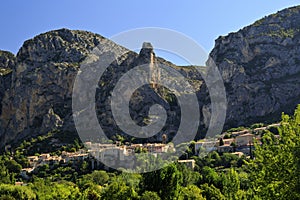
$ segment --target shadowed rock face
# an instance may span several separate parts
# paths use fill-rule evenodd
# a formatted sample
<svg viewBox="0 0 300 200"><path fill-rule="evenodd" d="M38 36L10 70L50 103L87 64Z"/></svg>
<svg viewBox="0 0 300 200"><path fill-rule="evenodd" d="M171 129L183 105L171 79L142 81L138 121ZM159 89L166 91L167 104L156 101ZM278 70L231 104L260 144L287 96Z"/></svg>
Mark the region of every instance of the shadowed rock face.
<svg viewBox="0 0 300 200"><path fill-rule="evenodd" d="M8 52L4 51L0 51L0 102L2 105L2 100L6 91L11 88L12 80L12 71L15 67L16 63L16 59L14 55ZM0 116L2 113L2 106L0 109Z"/></svg>
<svg viewBox="0 0 300 200"><path fill-rule="evenodd" d="M99 76L99 87L102 91L97 91L95 99L97 103L96 108L99 122L108 136L122 132L114 122L109 105L109 99L111 91L122 75L135 66L151 62L164 64L174 68L186 77L197 91L201 114L201 127L205 128L209 122L209 118L202 115L210 116L208 92L199 74L191 67L179 67L160 58L156 58L151 43L144 43L142 50L139 54L128 50L99 35L83 31L74 31L63 29L45 33L25 42L16 56L6 52L0 52L0 101L1 105L0 114L0 147L10 142L38 135L42 135L54 130L59 130L65 132L76 132L72 116L72 98L73 84L81 63L93 50L97 45L100 52L106 52L113 48L128 51L120 58L116 58L116 62L112 63L101 78ZM255 122L279 120L281 112L291 112L300 101L300 7L294 7L266 17L239 31L217 39L215 46L210 55L216 63L224 80L228 101L226 127L248 125ZM180 109L170 92L161 86L154 89L145 85L133 94L130 104L132 118L139 125L145 125L149 107L155 102L162 104L167 110L168 116L167 124L162 131L150 140L161 140L161 135L165 133L172 135L180 121Z"/></svg>

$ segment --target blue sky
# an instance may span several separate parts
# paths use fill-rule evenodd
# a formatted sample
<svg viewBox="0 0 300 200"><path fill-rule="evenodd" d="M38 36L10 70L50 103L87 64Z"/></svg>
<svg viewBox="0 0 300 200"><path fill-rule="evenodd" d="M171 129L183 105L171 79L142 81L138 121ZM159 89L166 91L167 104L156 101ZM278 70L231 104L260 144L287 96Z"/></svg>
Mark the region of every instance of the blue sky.
<svg viewBox="0 0 300 200"><path fill-rule="evenodd" d="M215 39L221 35L226 35L230 32L238 31L241 28L269 14L276 12L281 9L300 4L300 0L264 0L251 0L246 1L236 0L212 0L208 1L194 0L190 0L185 2L177 0L153 0L149 1L133 0L124 1L108 0L110 1L90 0L83 1L75 0L62 0L36 1L38 0L16 1L12 0L1 2L1 19L0 24L1 30L0 45L0 49L9 51L16 53L24 41L31 38L36 35L53 29L64 28L86 30L98 33L108 38L120 32L135 28L148 27L161 27L175 30L185 34L198 42L208 52L213 48Z"/></svg>

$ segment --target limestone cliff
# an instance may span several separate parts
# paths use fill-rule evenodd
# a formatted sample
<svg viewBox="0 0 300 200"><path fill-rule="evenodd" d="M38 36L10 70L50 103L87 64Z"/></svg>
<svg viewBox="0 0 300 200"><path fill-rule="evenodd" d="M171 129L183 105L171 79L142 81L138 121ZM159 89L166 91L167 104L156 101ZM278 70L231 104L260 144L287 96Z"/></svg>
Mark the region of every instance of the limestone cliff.
<svg viewBox="0 0 300 200"><path fill-rule="evenodd" d="M232 126L247 125L253 122L278 120L282 112L291 112L300 101L300 6L286 9L257 21L253 24L244 28L239 31L217 39L215 46L210 55L215 61L223 77L226 88L228 101L227 123Z"/></svg>
<svg viewBox="0 0 300 200"><path fill-rule="evenodd" d="M2 101L2 112L0 118L1 127L0 129L1 145L13 140L16 141L20 138L33 137L40 134L45 134L50 131L67 127L71 120L71 98L74 80L80 64L96 45L109 47L112 42L99 35L83 31L71 31L66 29L56 30L38 36L25 42L17 54L16 58L9 54L2 53L0 59L1 69L7 69L1 77L1 93L0 97Z"/></svg>

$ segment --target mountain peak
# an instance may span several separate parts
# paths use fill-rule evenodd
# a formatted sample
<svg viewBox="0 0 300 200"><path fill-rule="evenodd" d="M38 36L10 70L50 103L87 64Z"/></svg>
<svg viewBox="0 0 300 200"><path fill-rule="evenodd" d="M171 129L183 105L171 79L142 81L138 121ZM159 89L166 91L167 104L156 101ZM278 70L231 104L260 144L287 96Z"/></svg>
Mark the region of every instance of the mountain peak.
<svg viewBox="0 0 300 200"><path fill-rule="evenodd" d="M64 29L59 29L40 34L32 39L25 41L23 45L17 54L18 61L23 61L31 63L34 62L38 62L42 63L47 62L58 62L56 63L64 62L68 62L77 63L83 60L85 57L93 48L107 40L100 35L85 31L72 30Z"/></svg>
<svg viewBox="0 0 300 200"><path fill-rule="evenodd" d="M142 49L140 50L139 57L140 59L147 63L154 62L155 56L155 55L152 44L149 42L144 42L142 46Z"/></svg>

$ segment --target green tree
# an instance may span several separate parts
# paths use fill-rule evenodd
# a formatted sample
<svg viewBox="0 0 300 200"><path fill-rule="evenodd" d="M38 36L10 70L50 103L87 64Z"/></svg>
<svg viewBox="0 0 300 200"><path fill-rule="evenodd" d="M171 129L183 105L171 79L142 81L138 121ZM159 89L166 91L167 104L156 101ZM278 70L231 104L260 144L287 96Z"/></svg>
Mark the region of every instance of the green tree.
<svg viewBox="0 0 300 200"><path fill-rule="evenodd" d="M51 185L53 189L52 195L53 193L52 199L69 200L69 199L76 200L81 197L81 194L78 187L74 184L70 182L66 182L64 181L58 183L56 182L51 184Z"/></svg>
<svg viewBox="0 0 300 200"><path fill-rule="evenodd" d="M193 199L202 200L206 199L202 196L201 191L197 186L193 185L188 185L187 187L183 187L180 189L180 193L178 199L181 200L195 200Z"/></svg>
<svg viewBox="0 0 300 200"><path fill-rule="evenodd" d="M83 195L83 199L94 200L99 200L101 199L101 195L102 187L97 185L90 185L89 187L84 190Z"/></svg>
<svg viewBox="0 0 300 200"><path fill-rule="evenodd" d="M0 183L11 183L11 176L13 175L12 179L13 178L14 180L14 174L10 173L5 164L5 162L6 158L4 156L0 156Z"/></svg>
<svg viewBox="0 0 300 200"><path fill-rule="evenodd" d="M249 177L249 174L243 171L242 171L238 173L239 177L240 183L240 187L242 190L246 190L245 191L249 189L251 184Z"/></svg>
<svg viewBox="0 0 300 200"><path fill-rule="evenodd" d="M201 184L200 189L203 191L202 194L206 199L213 200L224 200L226 199L219 189L214 186L215 185L210 185L206 183L202 185Z"/></svg>
<svg viewBox="0 0 300 200"><path fill-rule="evenodd" d="M9 195L1 195L0 198L0 200L17 200L15 198Z"/></svg>
<svg viewBox="0 0 300 200"><path fill-rule="evenodd" d="M182 181L181 186L186 187L189 185L196 184L200 181L202 177L201 177L200 173L194 171L185 165L186 164L181 163L177 163L177 165L176 165L178 169L182 174Z"/></svg>
<svg viewBox="0 0 300 200"><path fill-rule="evenodd" d="M156 192L150 191L145 191L142 195L140 199L143 200L161 200L161 199Z"/></svg>
<svg viewBox="0 0 300 200"><path fill-rule="evenodd" d="M81 198L82 195L78 188L74 183L65 181L56 182L52 182L48 179L45 180L41 178L35 178L33 183L29 185L36 194L37 195L37 199L42 200L47 200L58 199L62 200L73 199L73 200Z"/></svg>
<svg viewBox="0 0 300 200"><path fill-rule="evenodd" d="M102 185L102 186L107 183L109 179L109 175L104 171L94 171L90 174L84 175L81 182L86 183L90 182L97 185Z"/></svg>
<svg viewBox="0 0 300 200"><path fill-rule="evenodd" d="M209 165L210 167L214 167L221 166L222 164L222 158L220 156L218 152L214 151L210 153L209 152L207 159L208 159L208 163L210 163Z"/></svg>
<svg viewBox="0 0 300 200"><path fill-rule="evenodd" d="M124 172L122 173L117 177L122 180L126 183L126 185L132 188L137 192L138 192L140 188L139 188L141 180L142 180L142 178L141 174L133 173L124 173Z"/></svg>
<svg viewBox="0 0 300 200"><path fill-rule="evenodd" d="M162 199L176 199L178 196L179 190L182 183L182 173L177 169L176 164L172 163L163 168L159 170L143 174L143 184L144 190L152 191L157 192Z"/></svg>
<svg viewBox="0 0 300 200"><path fill-rule="evenodd" d="M221 160L222 165L226 168L229 168L237 164L237 163L239 159L240 158L236 155L229 153L224 153L221 158L222 162Z"/></svg>
<svg viewBox="0 0 300 200"><path fill-rule="evenodd" d="M29 185L35 193L37 195L38 199L48 200L52 199L52 187L50 187L50 184L46 184L46 181L44 179L35 177L32 184L31 182Z"/></svg>
<svg viewBox="0 0 300 200"><path fill-rule="evenodd" d="M125 182L119 178L115 178L103 191L101 194L101 199L106 200L126 200L137 199L138 197L138 195L134 188L127 186Z"/></svg>
<svg viewBox="0 0 300 200"><path fill-rule="evenodd" d="M74 141L74 148L75 146L76 150L80 150L78 149L82 148L82 146L79 141L77 137Z"/></svg>
<svg viewBox="0 0 300 200"><path fill-rule="evenodd" d="M36 199L36 195L35 194L31 189L30 187L24 186L18 186L5 184L1 184L0 187L0 197L5 196L7 197L7 199L27 200L32 200Z"/></svg>
<svg viewBox="0 0 300 200"><path fill-rule="evenodd" d="M295 111L294 116L290 117L284 114L282 116L281 126L278 128L279 132L280 138L275 137L273 133L267 132L262 138L262 145L256 144L254 153L255 159L248 164L252 174L250 176L252 180L254 193L263 199L300 199L300 104Z"/></svg>
<svg viewBox="0 0 300 200"><path fill-rule="evenodd" d="M160 196L164 199L176 199L178 195L180 186L182 182L182 174L177 168L175 164L171 164L161 170L161 172L160 177L162 182L161 183L162 188L160 190Z"/></svg>
<svg viewBox="0 0 300 200"><path fill-rule="evenodd" d="M20 172L22 168L23 167L14 160L9 160L5 162L6 167L9 171L10 172L16 173L20 173Z"/></svg>
<svg viewBox="0 0 300 200"><path fill-rule="evenodd" d="M228 174L223 174L222 178L222 182L223 188L222 192L226 198L227 199L237 199L237 197L236 196L240 188L240 182L238 173L232 168L226 173Z"/></svg>
<svg viewBox="0 0 300 200"><path fill-rule="evenodd" d="M205 183L212 184L216 186L220 186L221 184L221 180L217 172L212 168L206 166L204 167L203 168L201 173L203 177L203 178L201 182L201 183Z"/></svg>

